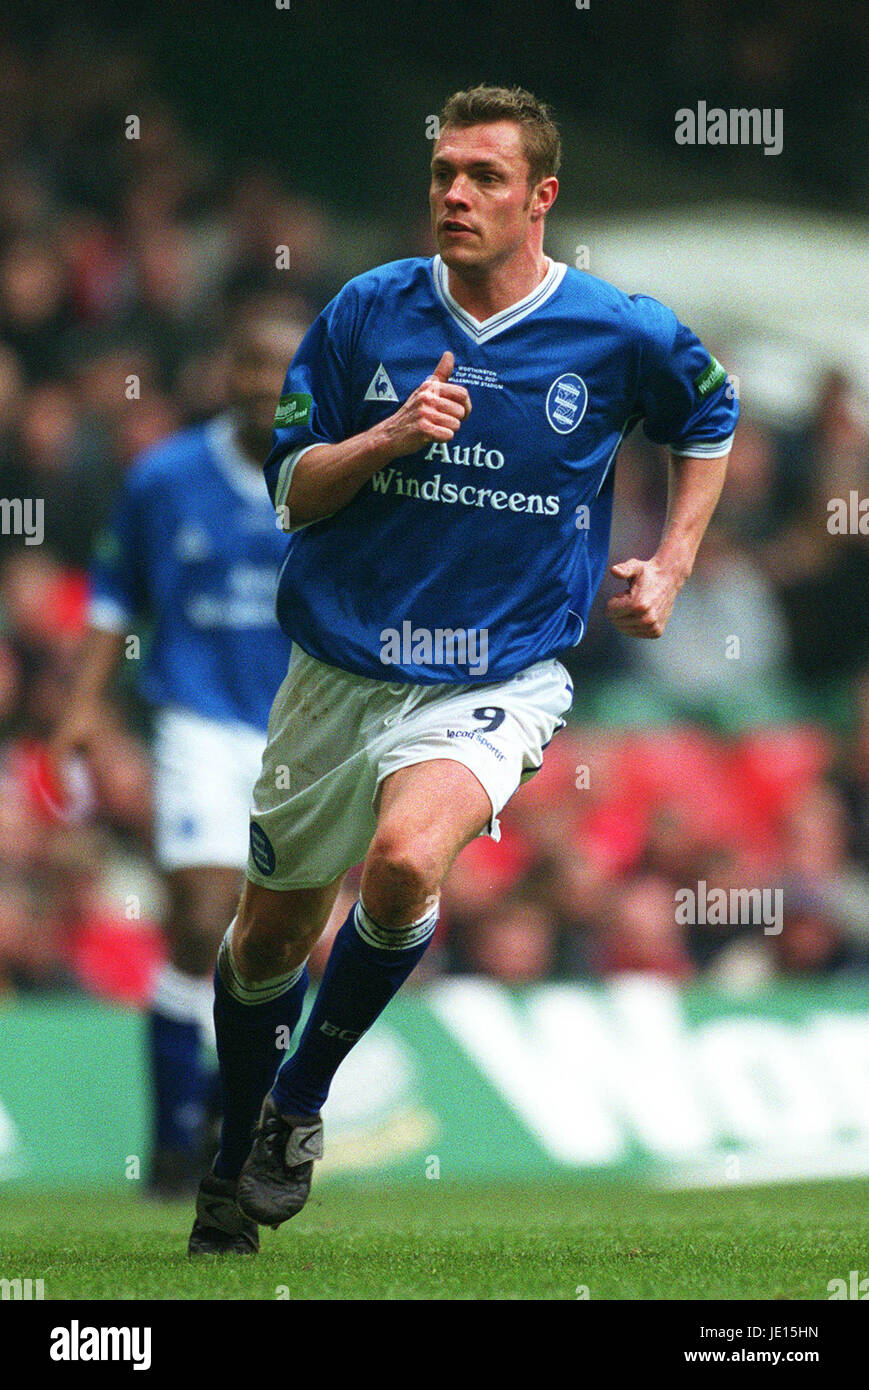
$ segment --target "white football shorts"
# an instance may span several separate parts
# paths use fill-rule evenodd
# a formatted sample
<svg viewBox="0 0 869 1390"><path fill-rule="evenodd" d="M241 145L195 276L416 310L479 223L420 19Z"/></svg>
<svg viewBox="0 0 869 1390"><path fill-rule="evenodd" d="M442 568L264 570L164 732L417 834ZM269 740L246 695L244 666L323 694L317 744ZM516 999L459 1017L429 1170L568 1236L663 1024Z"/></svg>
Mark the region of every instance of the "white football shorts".
<svg viewBox="0 0 869 1390"><path fill-rule="evenodd" d="M544 660L503 681L483 684L424 684L390 683L356 675L318 661L294 644L287 675L274 698L261 771L253 791L247 876L254 883L277 890L316 887L332 882L364 858L376 827L375 807L380 783L398 769L429 760L450 759L468 767L484 787L493 808L486 834L499 839L498 815L520 784L540 768L544 748L563 723L574 691L567 670L555 659Z"/></svg>
<svg viewBox="0 0 869 1390"><path fill-rule="evenodd" d="M203 865L245 868L248 850L251 788L260 771L265 737L259 730L245 724L216 721L183 709L167 708L159 711L155 722L154 769L155 854L160 867L166 871Z"/></svg>

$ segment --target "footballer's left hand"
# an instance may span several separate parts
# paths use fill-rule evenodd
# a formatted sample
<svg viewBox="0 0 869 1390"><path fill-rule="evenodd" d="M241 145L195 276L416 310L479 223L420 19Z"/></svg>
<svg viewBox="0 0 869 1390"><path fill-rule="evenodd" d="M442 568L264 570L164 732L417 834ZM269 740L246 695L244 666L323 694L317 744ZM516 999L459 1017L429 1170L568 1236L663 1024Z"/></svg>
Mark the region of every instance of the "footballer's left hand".
<svg viewBox="0 0 869 1390"><path fill-rule="evenodd" d="M663 634L685 576L675 573L654 558L644 561L634 558L610 566L610 573L628 583L627 592L611 597L607 605L607 615L620 632L636 638L655 639Z"/></svg>

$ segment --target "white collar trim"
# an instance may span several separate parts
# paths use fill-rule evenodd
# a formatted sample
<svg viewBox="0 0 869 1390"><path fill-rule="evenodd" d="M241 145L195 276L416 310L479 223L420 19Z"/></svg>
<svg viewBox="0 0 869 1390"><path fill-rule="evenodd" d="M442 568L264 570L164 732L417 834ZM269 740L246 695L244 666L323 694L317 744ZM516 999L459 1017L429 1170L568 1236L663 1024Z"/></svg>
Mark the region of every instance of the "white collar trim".
<svg viewBox="0 0 869 1390"><path fill-rule="evenodd" d="M447 268L439 255L435 255L432 261L432 276L437 296L447 311L468 336L478 343L482 343L531 314L551 296L559 286L567 268L566 263L554 261L548 257L549 267L542 281L527 295L481 322L460 306L449 290Z"/></svg>

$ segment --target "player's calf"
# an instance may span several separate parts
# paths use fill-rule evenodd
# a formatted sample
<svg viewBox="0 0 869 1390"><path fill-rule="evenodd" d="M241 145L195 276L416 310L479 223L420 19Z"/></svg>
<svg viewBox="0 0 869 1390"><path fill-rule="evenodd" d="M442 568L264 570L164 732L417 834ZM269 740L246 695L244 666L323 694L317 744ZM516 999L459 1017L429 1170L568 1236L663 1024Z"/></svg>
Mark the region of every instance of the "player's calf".
<svg viewBox="0 0 869 1390"><path fill-rule="evenodd" d="M288 1041L298 1024L308 981L304 963L308 941L316 938L327 918L339 884L302 895L264 890L248 883L237 918L227 932L220 950L214 985L214 1013L220 1069L224 1120L219 1153L215 1160L215 1172L220 1178L236 1180L250 1149L253 1126ZM296 930L304 909L312 914L301 930Z"/></svg>
<svg viewBox="0 0 869 1390"><path fill-rule="evenodd" d="M404 926L384 927L357 901L335 938L326 970L295 1054L283 1064L263 1106L252 1149L239 1176L238 1201L245 1214L263 1224L276 1226L301 1211L310 1191L314 1160L322 1156L322 1123L319 1116L336 1070L348 1052L373 1023L417 964L433 935L437 918L436 907Z"/></svg>

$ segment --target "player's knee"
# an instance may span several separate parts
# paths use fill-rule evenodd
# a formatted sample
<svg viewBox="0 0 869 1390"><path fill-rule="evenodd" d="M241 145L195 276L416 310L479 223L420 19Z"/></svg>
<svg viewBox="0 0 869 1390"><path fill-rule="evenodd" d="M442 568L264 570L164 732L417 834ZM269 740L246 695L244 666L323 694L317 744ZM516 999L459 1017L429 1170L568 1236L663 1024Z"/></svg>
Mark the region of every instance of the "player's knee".
<svg viewBox="0 0 869 1390"><path fill-rule="evenodd" d="M375 837L369 850L362 885L363 898L370 911L385 926L404 925L422 910L425 904L438 889L439 867L429 839L419 834L409 834L399 829L383 828Z"/></svg>

